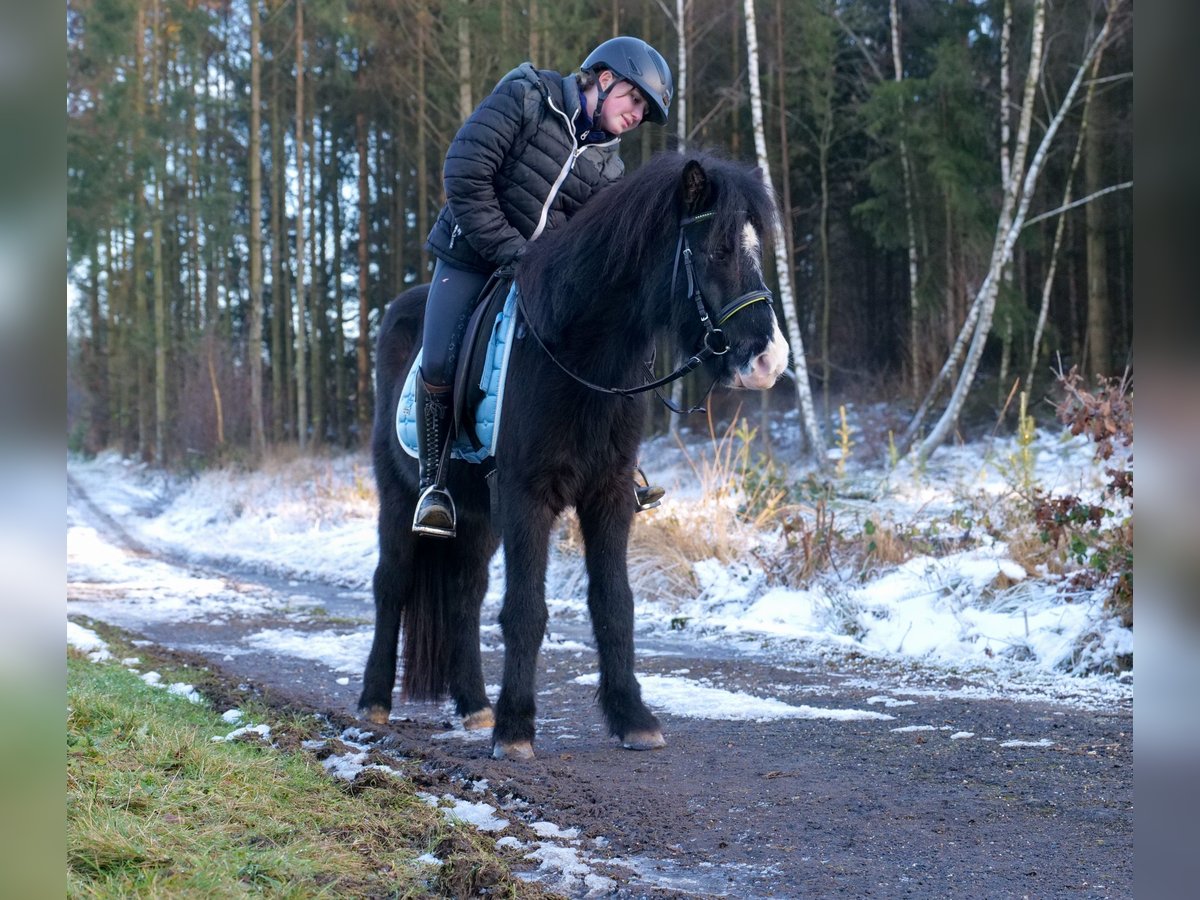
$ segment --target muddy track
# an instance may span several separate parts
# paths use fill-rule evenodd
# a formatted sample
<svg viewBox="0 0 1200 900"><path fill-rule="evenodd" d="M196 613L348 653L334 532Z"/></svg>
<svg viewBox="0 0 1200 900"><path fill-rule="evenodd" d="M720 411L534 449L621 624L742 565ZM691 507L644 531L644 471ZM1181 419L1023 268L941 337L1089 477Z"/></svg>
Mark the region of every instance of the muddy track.
<svg viewBox="0 0 1200 900"><path fill-rule="evenodd" d="M396 704L389 727L368 726L353 717L360 680L294 656L246 648L246 635L270 627L351 633L365 629L370 607L327 585L289 583L321 599L326 618L230 617L220 622L148 623L132 629L158 644L204 660L230 703L241 688L259 691L274 704L325 713L334 723L370 728L387 751L420 760L433 791L464 794L464 784L486 780L487 786L468 795L500 807L528 804L522 815L577 829L590 860L619 884L610 896L879 897L923 895L963 897L1132 896L1132 710L1095 711L1041 702L971 698L971 684L942 678L926 693L914 692L913 673L868 667L861 660L748 656L693 640L642 642L637 671L826 710L868 710L893 716L886 720L791 719L739 721L660 713L669 746L649 754L624 751L604 730L591 685L575 680L595 672L594 653L577 647L586 637L586 622L567 617L550 623L555 636L540 655L538 760L524 763L492 760L489 745L454 728L446 707ZM92 504L84 511L92 524L132 551L148 552ZM498 683L503 651L485 634L485 680ZM68 610L106 619L102 605L69 603ZM279 590L280 585L259 576L256 591ZM221 571L241 583L256 581L249 573Z"/></svg>

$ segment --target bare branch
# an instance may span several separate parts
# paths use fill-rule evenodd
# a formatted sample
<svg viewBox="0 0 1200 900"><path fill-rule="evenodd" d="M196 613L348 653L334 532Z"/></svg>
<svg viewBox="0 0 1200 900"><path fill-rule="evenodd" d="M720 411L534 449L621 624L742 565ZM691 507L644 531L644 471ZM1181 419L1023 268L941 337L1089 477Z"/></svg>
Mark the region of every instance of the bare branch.
<svg viewBox="0 0 1200 900"><path fill-rule="evenodd" d="M1047 211L1027 220L1022 228L1026 228L1038 222L1083 205L1104 195L1117 191L1132 188L1133 180L1107 187L1053 210Z"/></svg>

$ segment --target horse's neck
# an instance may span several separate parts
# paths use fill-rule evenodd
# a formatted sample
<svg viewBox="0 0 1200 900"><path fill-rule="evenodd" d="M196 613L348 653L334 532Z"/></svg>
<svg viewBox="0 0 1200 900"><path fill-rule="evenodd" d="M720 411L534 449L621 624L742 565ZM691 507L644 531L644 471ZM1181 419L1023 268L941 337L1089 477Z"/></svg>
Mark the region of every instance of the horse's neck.
<svg viewBox="0 0 1200 900"><path fill-rule="evenodd" d="M628 290L595 297L579 306L577 311L563 313L554 345L559 348L558 354L561 361L572 363L579 368L579 375L590 371L589 380L607 378L624 385L632 375L641 372L652 347L655 334L661 329L647 310L638 303L638 291Z"/></svg>

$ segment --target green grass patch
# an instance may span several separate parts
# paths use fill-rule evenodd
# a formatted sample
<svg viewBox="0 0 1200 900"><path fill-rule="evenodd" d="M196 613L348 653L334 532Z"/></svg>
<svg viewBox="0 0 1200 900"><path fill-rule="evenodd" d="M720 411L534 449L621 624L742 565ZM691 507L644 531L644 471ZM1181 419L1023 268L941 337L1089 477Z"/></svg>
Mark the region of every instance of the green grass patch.
<svg viewBox="0 0 1200 900"><path fill-rule="evenodd" d="M333 781L310 753L281 751L259 742L213 743L211 738L233 730L209 706L190 703L144 683L134 674L113 663L95 663L69 651L67 742L67 885L70 896L137 896L205 897L262 894L279 897L356 896L465 896L487 886L492 896L528 896L541 890L515 879L487 836L445 823L440 813L418 798L409 779L372 771L351 785ZM445 861L439 868L415 861L428 851ZM287 730L289 722L270 723Z"/></svg>

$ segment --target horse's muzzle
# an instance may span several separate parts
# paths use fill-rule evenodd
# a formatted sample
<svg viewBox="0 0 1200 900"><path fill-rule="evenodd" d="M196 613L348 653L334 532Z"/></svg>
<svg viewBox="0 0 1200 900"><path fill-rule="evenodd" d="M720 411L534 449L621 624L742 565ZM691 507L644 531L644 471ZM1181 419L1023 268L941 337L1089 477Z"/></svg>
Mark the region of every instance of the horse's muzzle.
<svg viewBox="0 0 1200 900"><path fill-rule="evenodd" d="M753 358L745 365L734 372L733 386L737 388L757 390L764 390L773 386L786 367L788 360L788 345L776 322L772 338L766 349Z"/></svg>

